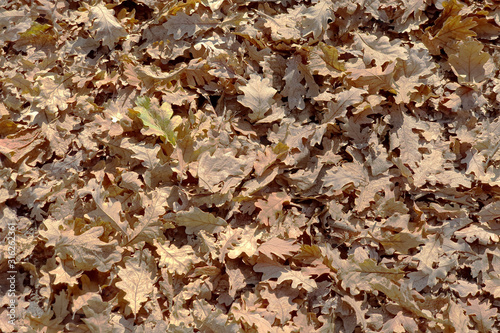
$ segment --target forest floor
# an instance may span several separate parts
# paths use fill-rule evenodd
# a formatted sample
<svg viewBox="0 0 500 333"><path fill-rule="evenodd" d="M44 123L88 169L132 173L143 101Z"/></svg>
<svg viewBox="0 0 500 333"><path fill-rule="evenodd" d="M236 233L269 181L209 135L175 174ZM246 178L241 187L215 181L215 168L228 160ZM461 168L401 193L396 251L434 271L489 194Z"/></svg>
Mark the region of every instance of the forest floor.
<svg viewBox="0 0 500 333"><path fill-rule="evenodd" d="M0 6L0 215L0 332L322 332L497 332L500 325L500 80L500 5L499 1L385 0L280 0L92 1L6 0Z"/></svg>

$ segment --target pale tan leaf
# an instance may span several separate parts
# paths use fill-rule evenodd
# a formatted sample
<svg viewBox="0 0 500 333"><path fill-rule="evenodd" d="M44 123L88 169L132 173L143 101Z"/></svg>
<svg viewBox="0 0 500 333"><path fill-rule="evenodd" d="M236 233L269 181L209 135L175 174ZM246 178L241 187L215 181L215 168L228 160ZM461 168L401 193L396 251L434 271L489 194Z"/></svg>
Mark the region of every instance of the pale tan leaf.
<svg viewBox="0 0 500 333"><path fill-rule="evenodd" d="M478 240L480 244L485 245L493 243L500 241L500 235L493 230L488 230L489 228L485 225L470 224L471 225L454 233L457 237L465 239L469 244L477 240Z"/></svg>
<svg viewBox="0 0 500 333"><path fill-rule="evenodd" d="M414 319L406 316L400 311L395 317L387 321L384 325L382 329L383 332L405 333L406 332L413 333L418 332L418 328L417 324Z"/></svg>
<svg viewBox="0 0 500 333"><path fill-rule="evenodd" d="M83 270L91 270L96 269L104 273L112 268L110 267L121 260L121 251L116 240L108 243L103 242L98 238L104 233L104 228L101 226L95 227L79 235L75 235L74 230L56 231L51 231L41 234L45 237L51 239L54 243L54 249L63 260L67 258L73 259L77 268Z"/></svg>
<svg viewBox="0 0 500 333"><path fill-rule="evenodd" d="M349 72L347 78L351 83L354 87L367 89L370 94L374 94L378 93L381 89L389 91L393 89L393 78L395 66L395 63L391 63L384 69L380 66L369 68L358 68L348 69L347 72Z"/></svg>
<svg viewBox="0 0 500 333"><path fill-rule="evenodd" d="M210 213L206 213L197 207L191 207L190 211L182 211L175 214L171 217L174 223L180 226L186 226L186 233L191 234L197 233L201 230L204 230L210 233L213 233L227 225L227 222L223 219L219 217L216 217Z"/></svg>
<svg viewBox="0 0 500 333"><path fill-rule="evenodd" d="M292 256L294 252L298 252L300 249L300 245L294 244L295 240L291 239L285 240L277 237L273 237L260 245L258 248L259 252L265 255L272 260L272 254L273 254L280 258L284 260L288 257Z"/></svg>
<svg viewBox="0 0 500 333"><path fill-rule="evenodd" d="M258 245L257 240L261 237L258 233L257 229L249 226L245 226L245 228L239 234L237 240L232 243L232 245L227 252L229 258L234 259L239 258L242 254L246 254L249 257L253 256L257 251Z"/></svg>
<svg viewBox="0 0 500 333"><path fill-rule="evenodd" d="M367 93L367 91L363 89L351 87L350 89L339 93L335 95L337 101L331 101L327 103L328 109L327 113L324 116L323 123L329 122L334 123L337 119L341 119L345 116L347 112L347 108L353 105L357 105L363 101L362 95Z"/></svg>
<svg viewBox="0 0 500 333"><path fill-rule="evenodd" d="M163 25L163 27L166 28L169 33L173 35L176 40L182 39L186 34L188 37L192 37L198 32L209 29L210 28L215 27L220 23L216 20L211 19L205 16L200 17L200 15L195 13L191 15L188 15L181 11L174 16L170 16L167 21Z"/></svg>
<svg viewBox="0 0 500 333"><path fill-rule="evenodd" d="M121 204L119 201L109 198L106 203L103 191L103 185L98 183L95 179L91 179L87 186L85 190L89 190L93 197L97 207L97 209L93 211L88 214L89 217L97 218L101 218L105 222L110 223L113 228L119 232L124 236L127 234L128 224L126 221L122 221L120 214L122 213Z"/></svg>
<svg viewBox="0 0 500 333"><path fill-rule="evenodd" d="M314 39L319 39L317 38L321 36L322 32L327 30L327 26L328 20L333 18L333 12L332 10L333 4L331 0L319 0L315 5L308 7L305 11L304 19L302 21L302 25L304 29L303 33L306 37L309 33L313 34Z"/></svg>
<svg viewBox="0 0 500 333"><path fill-rule="evenodd" d="M473 321L476 323L476 327L479 332L483 333L492 332L493 326L495 324L496 318L498 315L498 309L490 306L488 299L480 303L480 299L471 299L467 301L470 303L470 306L466 306L465 309L468 315L472 317Z"/></svg>
<svg viewBox="0 0 500 333"><path fill-rule="evenodd" d="M71 96L71 92L64 86L65 80L63 77L58 76L54 74L48 74L48 75L40 77L36 81L39 88L40 93L35 99L39 108L45 108L51 113L55 115L60 110L62 111L66 109L68 105L68 101Z"/></svg>
<svg viewBox="0 0 500 333"><path fill-rule="evenodd" d="M500 201L495 201L483 207L476 215L479 216L479 220L482 222L489 222L494 220L500 217Z"/></svg>
<svg viewBox="0 0 500 333"><path fill-rule="evenodd" d="M304 272L287 269L286 271L280 274L277 281L279 284L285 281L292 280L292 288L297 288L300 286L308 292L313 292L317 287L316 281L303 273Z"/></svg>
<svg viewBox="0 0 500 333"><path fill-rule="evenodd" d="M300 70L299 67L300 58L294 57L288 60L284 78L286 83L284 88L281 92L282 95L288 98L288 104L290 109L299 108L297 109L304 110L305 104L304 97L306 93L306 89L301 82L304 78L304 76Z"/></svg>
<svg viewBox="0 0 500 333"><path fill-rule="evenodd" d="M144 215L138 217L139 221L134 225L133 229L129 234L127 241L128 246L144 241L150 243L154 240L159 239L162 234L162 223L158 218L167 212L164 208L167 204L166 200L169 193L159 190L155 190L149 195L142 195L142 203L145 207Z"/></svg>
<svg viewBox="0 0 500 333"><path fill-rule="evenodd" d="M137 315L143 304L147 301L149 296L154 289L155 276L153 271L147 266L146 262L141 260L140 256L136 255L130 259L126 260L125 268L119 267L118 276L122 280L118 282L117 281L116 286L125 292L124 299L128 302L133 314Z"/></svg>
<svg viewBox="0 0 500 333"><path fill-rule="evenodd" d="M403 112L402 115L402 122L398 129L391 134L391 149L399 148L401 161L406 164L412 168L414 168L419 165L423 155L418 152L418 148L420 147L419 140L420 139L419 134L413 132L413 130L416 126L416 122L414 118L407 115Z"/></svg>
<svg viewBox="0 0 500 333"><path fill-rule="evenodd" d="M359 33L354 34L355 48L363 51L364 57L363 57L365 64L369 65L375 59L376 65L381 66L387 62L393 62L397 59L405 60L408 57L407 50L399 45L401 42L396 39L391 40L386 35L379 38L373 34Z"/></svg>
<svg viewBox="0 0 500 333"><path fill-rule="evenodd" d="M224 194L228 189L224 186L223 181L229 183L232 178L236 181L244 178L246 166L244 159L234 157L234 152L230 151L224 152L221 150L217 150L212 156L209 151L200 156L198 166L198 177L200 181L200 185L212 192L217 192L223 188L225 189Z"/></svg>
<svg viewBox="0 0 500 333"><path fill-rule="evenodd" d="M257 218L265 225L271 226L275 224L282 211L283 205L288 202L289 203L291 199L285 192L275 192L277 193L272 193L264 200L259 199L255 204L256 207L262 209L259 213Z"/></svg>
<svg viewBox="0 0 500 333"><path fill-rule="evenodd" d="M111 49L114 48L115 43L119 41L120 38L128 36L125 29L116 18L112 9L108 9L104 4L100 3L90 8L90 13L89 17L91 21L93 21L92 31L96 32L95 33L95 38L100 41L102 41L102 45L107 46Z"/></svg>
<svg viewBox="0 0 500 333"><path fill-rule="evenodd" d="M471 40L461 42L458 46L459 50L457 54L451 54L448 60L451 65L454 72L457 75L459 83L469 82L472 83L480 83L489 77L493 74L494 66L492 62L490 62L490 55L482 50L484 46L481 42Z"/></svg>
<svg viewBox="0 0 500 333"><path fill-rule="evenodd" d="M282 274L287 271L287 267L269 258L264 256L259 256L257 262L253 267L253 270L256 272L263 273L262 282L273 278L278 278Z"/></svg>
<svg viewBox="0 0 500 333"><path fill-rule="evenodd" d="M477 35L472 29L478 24L470 16L462 20L461 16L457 15L448 17L443 26L434 37L428 32L422 36L422 40L429 50L431 54L436 55L440 54L440 49L444 48L447 53L454 50L449 48L452 43L458 40L463 40L468 37Z"/></svg>
<svg viewBox="0 0 500 333"><path fill-rule="evenodd" d="M298 296L298 291L295 295L288 287L287 289L279 289L271 291L267 289L261 291L262 298L266 300L269 304L267 307L268 311L270 311L276 314L276 318L278 318L282 324L287 323L292 317L292 312L298 310L298 304L293 302L294 297Z"/></svg>
<svg viewBox="0 0 500 333"><path fill-rule="evenodd" d="M492 272L490 273L484 277L484 283L485 285L484 289L496 298L500 298L500 273Z"/></svg>
<svg viewBox="0 0 500 333"><path fill-rule="evenodd" d="M324 187L330 187L334 190L338 190L342 189L345 185L351 184L355 187L359 187L368 183L368 177L367 172L363 165L355 162L343 163L341 167L335 167L327 171L325 176L323 178Z"/></svg>
<svg viewBox="0 0 500 333"><path fill-rule="evenodd" d="M466 333L471 332L468 325L470 321L468 317L464 312L464 308L458 304L451 300L448 311L451 327L458 333Z"/></svg>
<svg viewBox="0 0 500 333"><path fill-rule="evenodd" d="M169 273L173 274L182 275L186 275L190 271L194 264L200 261L193 249L190 245L185 245L179 248L174 245L167 242L163 243L154 240L154 245L157 249L157 251L160 256L159 266L164 267Z"/></svg>
<svg viewBox="0 0 500 333"><path fill-rule="evenodd" d="M342 301L348 304L354 311L356 317L357 323L358 324L360 325L363 330L365 330L367 326L367 321L366 323L365 315L368 311L367 309L363 310L361 309L363 302L357 301L353 298L348 295L346 295L342 297Z"/></svg>
<svg viewBox="0 0 500 333"><path fill-rule="evenodd" d="M272 87L270 79L261 77L260 75L254 74L250 74L250 78L246 86L240 87L240 89L245 94L238 96L238 101L243 105L251 109L252 113L248 115L253 122L264 118L266 113L274 102L273 97L276 94L277 90Z"/></svg>

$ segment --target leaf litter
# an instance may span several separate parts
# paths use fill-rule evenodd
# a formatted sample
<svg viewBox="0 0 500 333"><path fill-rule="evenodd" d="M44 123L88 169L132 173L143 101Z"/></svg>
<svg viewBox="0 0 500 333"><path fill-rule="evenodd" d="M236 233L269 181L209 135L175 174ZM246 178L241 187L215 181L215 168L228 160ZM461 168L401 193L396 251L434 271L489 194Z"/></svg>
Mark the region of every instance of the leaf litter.
<svg viewBox="0 0 500 333"><path fill-rule="evenodd" d="M3 286L0 332L498 332L500 299L500 153L499 4L493 0L481 1L313 1L153 0L76 2L78 1L4 1L0 8L1 37L0 120L0 220L2 281L7 281L8 271L16 271L16 292L10 295ZM13 299L17 311L11 318L8 306Z"/></svg>

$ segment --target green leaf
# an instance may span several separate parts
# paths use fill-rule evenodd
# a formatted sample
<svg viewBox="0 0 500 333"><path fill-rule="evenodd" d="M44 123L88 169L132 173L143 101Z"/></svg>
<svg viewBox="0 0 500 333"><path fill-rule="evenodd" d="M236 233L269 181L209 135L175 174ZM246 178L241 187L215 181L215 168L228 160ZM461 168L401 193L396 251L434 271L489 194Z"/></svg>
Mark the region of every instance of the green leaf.
<svg viewBox="0 0 500 333"><path fill-rule="evenodd" d="M173 111L169 103L163 103L159 108L153 103L151 101L149 97L146 96L142 97L138 97L135 102L137 106L133 109L138 113L139 118L142 120L144 127L141 132L145 135L158 135L164 142L167 141L174 145L176 144L177 132L175 130L182 122L181 116L173 116Z"/></svg>

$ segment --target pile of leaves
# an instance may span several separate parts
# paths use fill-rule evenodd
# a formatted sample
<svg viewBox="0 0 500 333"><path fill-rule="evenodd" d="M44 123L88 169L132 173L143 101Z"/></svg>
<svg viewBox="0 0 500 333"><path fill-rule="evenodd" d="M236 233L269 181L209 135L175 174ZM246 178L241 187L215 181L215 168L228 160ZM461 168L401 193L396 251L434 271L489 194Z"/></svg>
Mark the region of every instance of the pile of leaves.
<svg viewBox="0 0 500 333"><path fill-rule="evenodd" d="M3 0L0 10L0 72L0 236L5 240L11 223L16 225L17 316L14 327L7 322L10 298L4 292L7 273L2 273L0 332L498 332L500 297L500 76L500 6L498 1L386 0L285 0L87 1ZM7 241L0 244L1 272L10 270Z"/></svg>

